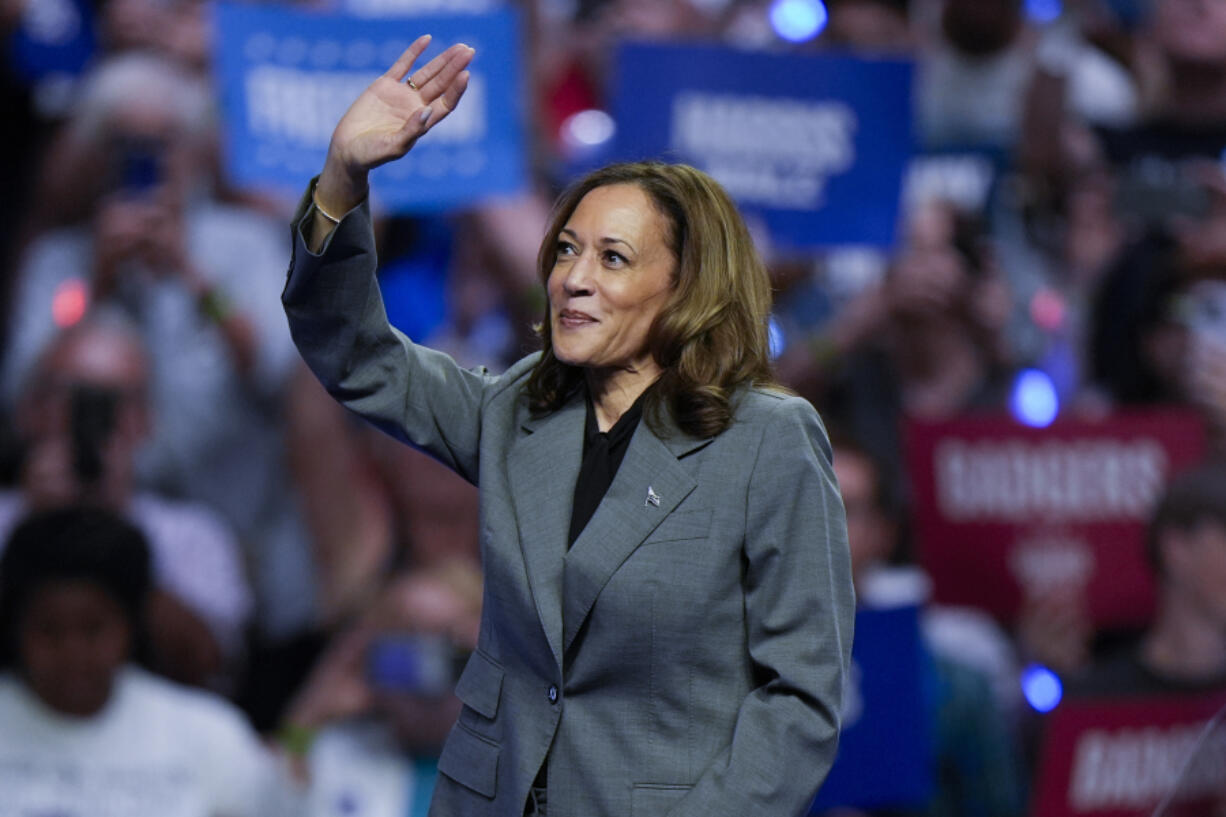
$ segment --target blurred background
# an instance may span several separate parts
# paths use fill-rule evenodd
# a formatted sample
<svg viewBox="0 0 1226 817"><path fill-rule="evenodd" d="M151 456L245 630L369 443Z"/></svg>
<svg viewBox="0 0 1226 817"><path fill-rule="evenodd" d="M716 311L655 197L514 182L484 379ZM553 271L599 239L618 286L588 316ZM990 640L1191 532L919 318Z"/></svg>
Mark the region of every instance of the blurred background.
<svg viewBox="0 0 1226 817"><path fill-rule="evenodd" d="M609 160L658 157L710 171L740 203L773 277L772 353L782 381L816 405L830 431L847 512L860 612L841 754L813 813L996 815L1226 814L1226 465L1226 63L1226 0L331 0L280 4L189 0L0 0L5 62L0 70L0 535L34 512L99 506L140 530L148 549L151 588L131 627L143 645L92 665L101 691L131 663L235 709L284 762L309 815L424 815L442 742L461 705L451 691L477 636L481 598L476 490L428 458L352 420L322 392L293 350L278 299L289 262L289 218L347 104L420 33L477 47L463 105L404 160L378 170L371 181L382 288L393 324L464 363L499 369L532 350L545 301L534 263L553 197L576 176ZM55 684L80 675L97 627L37 674L42 596L0 603L13 644L7 677L38 694L9 704L0 685L0 735L43 705L85 728L102 716L56 707ZM38 740L0 739L0 790L28 792L6 815L91 814L89 786L37 799ZM111 762L103 740L72 761L88 769ZM225 813L262 813L253 796Z"/></svg>

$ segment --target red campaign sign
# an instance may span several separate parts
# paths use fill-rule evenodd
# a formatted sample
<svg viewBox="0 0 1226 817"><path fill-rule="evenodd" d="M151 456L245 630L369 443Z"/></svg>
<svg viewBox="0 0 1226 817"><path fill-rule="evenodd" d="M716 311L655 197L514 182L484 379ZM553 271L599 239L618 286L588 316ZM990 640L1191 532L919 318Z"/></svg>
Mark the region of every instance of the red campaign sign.
<svg viewBox="0 0 1226 817"><path fill-rule="evenodd" d="M1031 813L1036 817L1220 817L1226 808L1226 724L1220 711L1226 704L1226 691L1203 695L1155 698L1065 700L1047 719Z"/></svg>
<svg viewBox="0 0 1226 817"><path fill-rule="evenodd" d="M1006 621L1012 620L1027 595L1039 595L1053 586L1072 584L1085 589L1092 619L1100 626L1134 626L1146 622L1153 608L1154 590L1144 546L1145 528L1153 506L1171 475L1201 460L1206 446L1204 423L1195 412L1172 409L1114 415L1098 421L1062 420L1042 429L1023 426L1007 416L977 416L936 423L909 422L906 429L907 463L914 491L915 529L921 560L934 581L934 597L942 603L978 606Z"/></svg>

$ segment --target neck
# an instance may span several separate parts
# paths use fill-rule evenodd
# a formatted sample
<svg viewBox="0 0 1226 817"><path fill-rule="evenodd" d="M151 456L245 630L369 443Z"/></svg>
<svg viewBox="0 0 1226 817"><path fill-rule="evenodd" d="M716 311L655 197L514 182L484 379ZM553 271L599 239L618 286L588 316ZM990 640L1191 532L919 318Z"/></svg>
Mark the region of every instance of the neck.
<svg viewBox="0 0 1226 817"><path fill-rule="evenodd" d="M1188 605L1169 598L1163 600L1161 611L1142 644L1142 658L1146 665L1165 676L1183 680L1213 679L1226 675L1226 631L1219 622L1213 621Z"/></svg>
<svg viewBox="0 0 1226 817"><path fill-rule="evenodd" d="M658 377L660 373L658 367L652 366L639 369L588 369L585 374L589 392L595 412L598 426L601 432L607 432Z"/></svg>

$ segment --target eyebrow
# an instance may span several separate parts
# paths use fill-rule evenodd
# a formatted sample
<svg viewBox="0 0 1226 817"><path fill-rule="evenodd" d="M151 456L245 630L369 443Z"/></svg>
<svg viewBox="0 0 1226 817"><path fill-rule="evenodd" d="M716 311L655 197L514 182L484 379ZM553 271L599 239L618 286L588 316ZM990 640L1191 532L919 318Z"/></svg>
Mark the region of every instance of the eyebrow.
<svg viewBox="0 0 1226 817"><path fill-rule="evenodd" d="M630 249L632 253L637 253L636 248L629 242L624 239L606 236L599 239L597 243L606 246L613 244L621 244ZM568 227L564 227L559 231L559 235L566 234L573 239L578 240L578 236L575 231Z"/></svg>

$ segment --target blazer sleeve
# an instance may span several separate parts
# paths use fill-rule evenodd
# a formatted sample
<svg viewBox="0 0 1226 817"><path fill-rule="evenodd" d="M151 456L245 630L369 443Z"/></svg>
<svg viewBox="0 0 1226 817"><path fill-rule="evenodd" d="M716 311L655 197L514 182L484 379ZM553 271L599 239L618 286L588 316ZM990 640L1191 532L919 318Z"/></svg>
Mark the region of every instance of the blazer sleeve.
<svg viewBox="0 0 1226 817"><path fill-rule="evenodd" d="M689 794L669 813L671 817L765 814L787 817L804 814L834 761L839 734L844 684L850 661L855 608L844 509L833 471L831 445L816 413L806 401L791 397L780 400L767 418L751 476L747 500L744 579L749 657L761 683L741 702L731 743L708 767Z"/></svg>
<svg viewBox="0 0 1226 817"><path fill-rule="evenodd" d="M302 230L311 210L313 180L292 221L293 256L282 298L292 338L307 365L335 399L386 432L429 453L469 481L476 484L483 396L494 379L484 369L464 370L447 355L415 344L389 323L376 278L377 260L368 199L345 215L316 255L307 248Z"/></svg>

